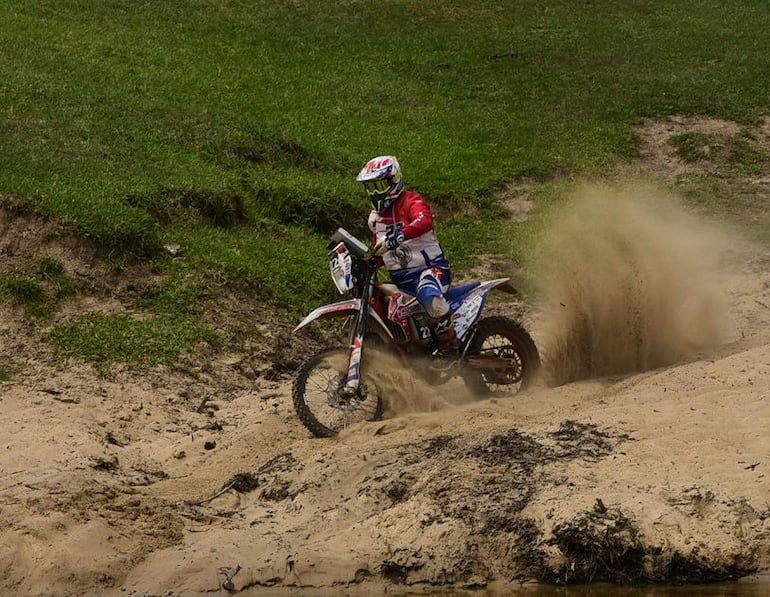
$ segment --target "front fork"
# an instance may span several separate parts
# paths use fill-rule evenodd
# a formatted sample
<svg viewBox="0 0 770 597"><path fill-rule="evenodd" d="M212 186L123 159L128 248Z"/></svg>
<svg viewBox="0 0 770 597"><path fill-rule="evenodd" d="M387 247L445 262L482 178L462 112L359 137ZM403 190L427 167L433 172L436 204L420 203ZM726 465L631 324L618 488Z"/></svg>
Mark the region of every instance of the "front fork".
<svg viewBox="0 0 770 597"><path fill-rule="evenodd" d="M363 348L363 335L357 333L353 339L351 346L351 354L345 386L340 390L342 395L347 397L351 397L355 396L360 385L360 378L361 360Z"/></svg>
<svg viewBox="0 0 770 597"><path fill-rule="evenodd" d="M373 292L375 283L375 276L370 276L368 282L361 299L361 307L357 315L355 324L351 334L351 339L350 343L351 349L350 358L345 386L340 391L343 396L352 397L356 395L360 384L362 358L364 339L367 329L368 311L370 307L369 302Z"/></svg>

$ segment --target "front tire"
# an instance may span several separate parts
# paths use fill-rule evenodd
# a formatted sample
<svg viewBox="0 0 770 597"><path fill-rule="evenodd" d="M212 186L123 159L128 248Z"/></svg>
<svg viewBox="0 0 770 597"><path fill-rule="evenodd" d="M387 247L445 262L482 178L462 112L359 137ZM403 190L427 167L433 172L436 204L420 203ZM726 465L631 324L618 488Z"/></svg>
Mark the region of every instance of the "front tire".
<svg viewBox="0 0 770 597"><path fill-rule="evenodd" d="M341 397L339 391L345 384L350 356L350 348L339 347L324 350L309 357L299 367L292 389L293 404L298 415L304 426L317 437L332 437L356 422L379 420L383 416L384 404L375 384L362 366L362 377L356 397Z"/></svg>
<svg viewBox="0 0 770 597"><path fill-rule="evenodd" d="M524 327L517 322L502 316L490 316L479 321L465 355L468 360L474 357L484 357L505 359L506 366L498 368L483 368L477 369L469 365L465 374L465 381L470 390L479 395L486 396L493 394L515 394L525 389L531 384L540 365L539 353L533 340Z"/></svg>

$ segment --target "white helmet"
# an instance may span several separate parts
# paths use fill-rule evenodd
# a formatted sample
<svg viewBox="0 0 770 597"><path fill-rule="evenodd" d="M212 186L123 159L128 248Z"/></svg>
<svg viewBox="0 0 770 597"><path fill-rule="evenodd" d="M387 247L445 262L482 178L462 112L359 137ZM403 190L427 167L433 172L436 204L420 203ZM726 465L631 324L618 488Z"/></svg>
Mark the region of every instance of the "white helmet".
<svg viewBox="0 0 770 597"><path fill-rule="evenodd" d="M381 212L390 207L400 195L404 187L404 183L399 163L394 156L379 156L368 161L359 173L356 180L362 183L376 211Z"/></svg>

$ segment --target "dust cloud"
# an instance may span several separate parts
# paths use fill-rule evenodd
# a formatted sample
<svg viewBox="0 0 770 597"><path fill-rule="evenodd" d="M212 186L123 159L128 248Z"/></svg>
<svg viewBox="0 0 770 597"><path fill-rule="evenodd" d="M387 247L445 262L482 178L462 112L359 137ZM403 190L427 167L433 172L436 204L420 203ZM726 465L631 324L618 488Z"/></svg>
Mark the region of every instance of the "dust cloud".
<svg viewBox="0 0 770 597"><path fill-rule="evenodd" d="M377 350L369 349L366 353L363 372L364 378L373 381L385 404L385 418L401 415L433 412L447 409L476 400L460 380L453 380L441 385L431 385L420 368L429 364L413 360L407 365L396 355Z"/></svg>
<svg viewBox="0 0 770 597"><path fill-rule="evenodd" d="M613 374L641 372L693 357L701 351L718 346L724 338L727 302L719 282L719 259L729 246L728 235L716 226L687 212L674 198L659 189L637 184L613 188L585 185L548 222L534 252L531 270L541 303L534 331L540 348L547 382L554 384Z"/></svg>

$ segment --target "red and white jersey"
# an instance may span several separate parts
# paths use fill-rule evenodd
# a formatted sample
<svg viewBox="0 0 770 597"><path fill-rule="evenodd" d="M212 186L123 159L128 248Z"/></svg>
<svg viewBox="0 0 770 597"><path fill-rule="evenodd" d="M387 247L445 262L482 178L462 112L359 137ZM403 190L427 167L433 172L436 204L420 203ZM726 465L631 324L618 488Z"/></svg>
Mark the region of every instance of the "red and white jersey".
<svg viewBox="0 0 770 597"><path fill-rule="evenodd" d="M405 241L398 251L387 251L383 256L383 260L394 281L399 284L400 278L404 280L429 267L450 267L435 234L433 226L434 218L432 211L422 195L414 191L405 190L390 208L381 213L373 210L370 214L368 221L369 227L373 235L373 246L398 230L404 231Z"/></svg>

